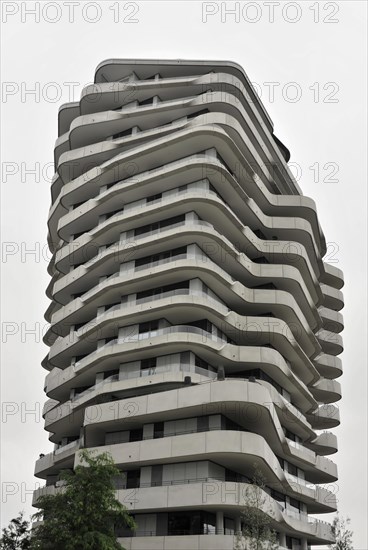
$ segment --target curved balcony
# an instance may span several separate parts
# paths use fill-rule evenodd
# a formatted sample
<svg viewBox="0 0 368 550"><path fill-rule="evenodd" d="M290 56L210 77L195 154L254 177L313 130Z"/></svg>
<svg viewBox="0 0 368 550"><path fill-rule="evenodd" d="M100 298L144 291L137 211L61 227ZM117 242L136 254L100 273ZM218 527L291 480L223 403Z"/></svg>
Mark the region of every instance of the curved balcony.
<svg viewBox="0 0 368 550"><path fill-rule="evenodd" d="M343 346L342 339L341 335L335 333L328 330L320 329L316 334L317 339L322 349L323 353L330 355L337 355L343 352Z"/></svg>
<svg viewBox="0 0 368 550"><path fill-rule="evenodd" d="M115 338L100 347L94 345L88 354L74 365L74 370L77 372L91 367L98 362L102 363L106 360L112 359L116 360L124 350L123 346L128 342L138 342L144 339L154 339L177 333L199 334L204 342L209 341L221 341L222 347L228 343L228 338L235 338L237 346L272 346L291 363L293 372L305 383L311 383L318 380L318 374L312 363L294 338L285 322L280 319L276 319L252 316L252 317L239 316L233 312L229 313L221 323L216 310L217 324L221 325L223 331L228 337L219 337L207 331L188 325L175 325L149 332L140 334L136 333L134 328L139 322L140 312L145 308L140 307L136 311L132 311L130 319L128 310L126 312L124 327L132 327L132 335L128 338ZM61 368L69 368L66 360L56 355L47 359L48 364ZM189 308L187 315L188 321L192 317L195 306L195 298L189 303L189 299L181 305L184 311ZM149 316L145 316L146 319L159 319L161 315L152 309ZM211 319L212 302L208 302L207 311ZM173 308L177 305L172 298L170 302ZM177 315L176 310L173 309L173 315ZM201 305L196 305L201 309Z"/></svg>
<svg viewBox="0 0 368 550"><path fill-rule="evenodd" d="M129 489L121 489L117 491L118 499L131 511L138 511L142 513L158 512L173 509L173 510L200 509L220 507L226 512L237 512L246 502L246 491L249 485L244 483L231 483L232 489L231 494L226 482L210 480L191 484L177 485L134 489L134 493ZM333 541L330 526L313 518L309 518L307 514L301 514L290 508L283 508L263 490L261 509L270 516L272 523L277 524L296 531L300 535L306 535L314 539L316 543L322 538L325 543ZM43 494L55 494L58 489L53 486L49 486L35 491L32 505L37 506L37 499ZM225 500L222 496L228 492Z"/></svg>
<svg viewBox="0 0 368 550"><path fill-rule="evenodd" d="M34 475L37 477L43 478L47 475L55 475L59 474L60 470L65 469L73 468L74 464L75 454L82 445L79 439L59 447L53 451L43 456L41 454L39 459L36 461Z"/></svg>
<svg viewBox="0 0 368 550"><path fill-rule="evenodd" d="M145 146L141 146L117 155L111 160L103 163L103 177L106 183L109 183L109 175L113 169L116 175L117 166L128 166L136 163L137 154L139 153L139 162L140 172L144 173L148 167L151 171L183 157L176 145L179 133L181 142L187 140L186 150L190 149L187 156L199 153L197 149L202 150L207 136L207 149L213 148L220 150L221 158L225 156L227 164L233 163L234 167L247 163L247 159L235 159L232 144L232 139L219 127L216 133L211 124L211 133L208 126L196 126L176 132L173 137L169 136L152 141L150 145L152 151ZM288 218L280 218L282 225L289 229L285 241L291 239L298 241L305 246L309 254L309 258L318 274L323 268L322 260L319 260L319 268L316 263L316 249L316 245L309 221L296 218L292 226L292 219L288 223ZM90 171L64 186L58 200L62 200L64 205L91 198L86 192L86 188L94 189L92 196L96 196L97 188L91 184L97 176L100 188L102 181L101 167L97 174L95 170ZM271 230L278 232L279 218L275 217ZM253 208L260 213L260 209L253 200L249 198L249 205L253 204ZM165 152L165 160L159 155L157 149L161 146ZM212 163L210 157L202 155L204 164ZM194 143L198 143L199 134L203 134L200 141L201 145L193 148ZM53 215L57 213L57 201L53 206ZM226 150L224 152L224 140L230 141ZM121 179L126 181L129 174L125 174ZM242 175L235 178L241 182ZM52 225L52 216L49 221ZM207 167L207 172L212 173ZM233 129L233 125L227 128Z"/></svg>
<svg viewBox="0 0 368 550"><path fill-rule="evenodd" d="M313 441L308 444L315 452L323 456L324 456L336 453L338 449L337 438L335 434L326 431L321 434Z"/></svg>
<svg viewBox="0 0 368 550"><path fill-rule="evenodd" d="M274 261L278 262L283 265L292 267L301 273L309 291L319 285L313 278L313 273L307 255L303 246L289 241L273 241L271 249L268 243L256 237L254 233L249 228L245 228L238 234L239 244L237 249L227 238L217 231L211 223L203 220L188 220L190 219L127 239L124 244L118 240L102 251L97 249L97 245L90 241L88 235L78 239L76 243L70 243L67 248L68 253L73 253L73 261L76 261L79 243L83 242L94 255L80 267L90 273L102 264L106 264L106 271L113 260L122 262L138 258L142 255L141 248L145 249L143 255L149 254L153 250L159 249L153 246L150 238L154 235L160 235L161 243L166 244L166 234L176 227L185 226L185 230L193 233L194 242L203 247L207 254L214 259L221 252L222 258L231 257L251 261L260 256L265 258L270 265L262 266L263 270L275 268ZM72 278L79 278L77 274L84 271L79 268L79 272L74 270L67 275L55 278L48 287L48 293L51 298L51 290L57 299L60 282ZM181 246L183 238L174 233L173 247ZM124 216L124 212L115 220L121 224L120 216ZM79 259L84 259L83 254ZM207 240L203 241L204 235Z"/></svg>
<svg viewBox="0 0 368 550"><path fill-rule="evenodd" d="M343 293L339 290L330 286L325 284L320 285L323 295L323 303L324 307L328 308L335 311L340 311L344 306Z"/></svg>
<svg viewBox="0 0 368 550"><path fill-rule="evenodd" d="M252 317L242 315L230 310L221 300L210 297L204 292L187 289L179 289L144 299L136 299L134 294L128 302L115 305L82 326L77 330L55 340L48 356L48 361L51 365L63 368L75 356L88 353L95 348L98 341L107 337L116 336L117 327L132 325L142 320L143 316L147 320L163 317L171 324L183 324L200 314L205 314L213 324L221 326L221 330L240 343L247 343L247 332L251 333L248 338L253 344L272 343L278 350L280 337L276 336L279 332L286 334L286 323L291 322L294 330L290 330L286 336L288 341L295 347L300 346L307 355L314 354L316 349L310 341L307 322L301 323L295 312L298 308L297 304L284 298L283 292L258 291L243 293L240 303L245 302L245 311L249 314L255 313ZM264 317L256 316L262 306L264 311L272 310ZM151 303L149 311L144 308L145 303ZM256 337L252 335L255 330L260 334ZM270 300L269 295L277 295L274 299Z"/></svg>
<svg viewBox="0 0 368 550"><path fill-rule="evenodd" d="M148 280L152 284L164 281L179 282L186 273L189 279L199 276L217 294L226 295L229 305L236 310L242 302L252 305L253 311L262 310L262 302L257 306L254 296L264 297L263 304L270 303L271 296L277 296L276 301L272 306L276 314L280 316L281 310L280 306L283 301L295 299L298 304L295 308L296 312L301 308L302 313L299 317L305 316L309 323L316 323L316 310L310 307L305 295L301 290L299 284L303 288L302 281L296 269L290 266L271 266L235 260L233 265L232 274L242 279L242 282L237 282L217 264L204 254L195 254L185 253L155 262L149 262L141 266L135 266L131 263L125 263L121 272L115 272L82 294L81 298L75 299L55 312L52 318L53 325L46 334L47 339L52 331L59 335L65 335L67 327L74 322L80 324L85 315L89 315L88 321L93 318L93 306L95 313L100 305L113 302L120 298L123 293L133 293L141 288L147 288ZM75 274L66 277L63 287L69 282L68 289L71 293L72 285L78 289L83 282L90 275L79 268L80 277L75 278ZM270 285L270 281L274 281L278 285L274 293L257 290L259 283Z"/></svg>
<svg viewBox="0 0 368 550"><path fill-rule="evenodd" d="M341 313L324 307L318 307L318 311L323 323L322 328L325 330L338 333L342 331L344 327L343 317Z"/></svg>
<svg viewBox="0 0 368 550"><path fill-rule="evenodd" d="M319 406L317 411L307 415L307 418L311 425L313 429L319 430L323 430L330 429L336 427L340 424L340 415L338 407L334 405L330 404L325 404Z"/></svg>
<svg viewBox="0 0 368 550"><path fill-rule="evenodd" d="M321 378L320 380L310 387L310 390L316 400L322 403L328 404L333 403L340 400L342 395L341 392L341 386L338 381Z"/></svg>
<svg viewBox="0 0 368 550"><path fill-rule="evenodd" d="M321 354L313 360L315 366L319 373L322 377L332 379L337 378L342 375L342 364L341 359L335 356L326 354Z"/></svg>

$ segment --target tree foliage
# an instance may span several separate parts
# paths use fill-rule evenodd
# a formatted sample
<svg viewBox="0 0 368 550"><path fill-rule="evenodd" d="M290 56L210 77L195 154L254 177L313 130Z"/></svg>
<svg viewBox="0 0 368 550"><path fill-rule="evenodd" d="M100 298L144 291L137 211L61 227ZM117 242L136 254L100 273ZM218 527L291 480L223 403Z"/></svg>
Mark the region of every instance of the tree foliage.
<svg viewBox="0 0 368 550"><path fill-rule="evenodd" d="M24 519L24 512L20 512L18 516L10 521L8 527L2 529L2 536L0 540L0 548L3 550L26 550L30 549L30 526L29 521Z"/></svg>
<svg viewBox="0 0 368 550"><path fill-rule="evenodd" d="M113 462L111 455L104 453L94 456L85 449L80 454L81 462L72 472L68 471L64 472L60 476L64 483L60 491L53 495L44 495L39 497L37 505L40 509L32 518L36 520L43 520L32 530L32 550L124 550L121 545L116 541L115 527L124 527L135 528L135 522L126 509L116 498L113 481L121 474Z"/></svg>
<svg viewBox="0 0 368 550"><path fill-rule="evenodd" d="M271 528L272 521L266 509L267 505L267 498L264 491L266 486L264 477L259 469L256 466L251 484L247 488L244 495L245 505L241 512L242 528L241 532L236 536L236 550L276 550L279 548L276 531Z"/></svg>
<svg viewBox="0 0 368 550"><path fill-rule="evenodd" d="M332 526L332 532L334 539L334 543L328 546L330 550L353 550L353 545L352 540L353 532L348 528L350 524L350 518L341 518L338 512L333 521Z"/></svg>

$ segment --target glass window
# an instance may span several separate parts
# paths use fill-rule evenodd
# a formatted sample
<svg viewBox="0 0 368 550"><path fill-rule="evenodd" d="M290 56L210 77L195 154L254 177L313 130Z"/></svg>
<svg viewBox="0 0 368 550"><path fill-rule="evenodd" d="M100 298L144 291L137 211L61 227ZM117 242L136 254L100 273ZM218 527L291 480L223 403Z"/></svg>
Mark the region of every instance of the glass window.
<svg viewBox="0 0 368 550"><path fill-rule="evenodd" d="M288 472L292 475L297 477L298 474L298 470L296 466L290 463L288 463Z"/></svg>
<svg viewBox="0 0 368 550"><path fill-rule="evenodd" d="M233 519L225 517L224 520L224 534L227 535L231 535L235 533L235 523Z"/></svg>
<svg viewBox="0 0 368 550"><path fill-rule="evenodd" d="M301 506L301 504L298 500L291 498L290 499L290 505L299 510L300 510Z"/></svg>
<svg viewBox="0 0 368 550"><path fill-rule="evenodd" d="M139 324L139 334L140 334L156 330L158 329L158 324L159 324L158 320L155 320L151 321Z"/></svg>
<svg viewBox="0 0 368 550"><path fill-rule="evenodd" d="M130 430L129 437L129 442L137 441L141 441L143 438L143 428L137 428L139 429Z"/></svg>
<svg viewBox="0 0 368 550"><path fill-rule="evenodd" d="M147 203L149 203L162 198L162 193L158 193L158 194L153 195L149 197L146 199Z"/></svg>

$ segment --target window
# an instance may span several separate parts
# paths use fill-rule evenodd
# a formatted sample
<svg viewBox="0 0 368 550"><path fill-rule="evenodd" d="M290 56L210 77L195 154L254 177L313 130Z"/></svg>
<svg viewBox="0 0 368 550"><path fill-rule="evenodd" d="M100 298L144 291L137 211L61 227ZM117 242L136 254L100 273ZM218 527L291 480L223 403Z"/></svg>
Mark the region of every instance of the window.
<svg viewBox="0 0 368 550"><path fill-rule="evenodd" d="M106 379L112 376L120 375L119 374L119 369L115 369L113 370L105 371L103 374L103 379Z"/></svg>
<svg viewBox="0 0 368 550"><path fill-rule="evenodd" d="M116 306L117 306L121 305L121 301L116 302L112 303L111 303L105 306L105 311L107 311L112 308Z"/></svg>
<svg viewBox="0 0 368 550"><path fill-rule="evenodd" d="M183 289L189 289L189 281L183 281L185 282L176 283L157 288L139 292L136 296L138 301L139 300L148 297L158 295L176 290Z"/></svg>
<svg viewBox="0 0 368 550"><path fill-rule="evenodd" d="M74 395L76 396L82 393L86 390L92 386L83 386L81 387L75 388L75 390Z"/></svg>
<svg viewBox="0 0 368 550"><path fill-rule="evenodd" d="M291 536L286 536L286 546L288 550L292 550L298 548L298 550L301 546L301 539L297 538L289 537Z"/></svg>
<svg viewBox="0 0 368 550"><path fill-rule="evenodd" d="M196 327L201 329L207 332L211 333L212 329L212 325L207 319L203 319L201 320L195 321L188 323L186 323L190 326Z"/></svg>
<svg viewBox="0 0 368 550"><path fill-rule="evenodd" d="M270 263L265 256L260 256L259 258L255 258L251 260L255 263L262 264L268 264Z"/></svg>
<svg viewBox="0 0 368 550"><path fill-rule="evenodd" d="M191 363L190 357L190 353L191 352L188 351L180 353L180 364L183 365L190 365Z"/></svg>
<svg viewBox="0 0 368 550"><path fill-rule="evenodd" d="M125 130L120 132L113 135L112 136L113 139L116 139L127 136L132 134L132 128Z"/></svg>
<svg viewBox="0 0 368 550"><path fill-rule="evenodd" d="M275 490L271 489L271 497L277 501L285 504L285 495Z"/></svg>
<svg viewBox="0 0 368 550"><path fill-rule="evenodd" d="M141 369L144 369L156 367L157 361L157 359L155 358L151 358L147 359L141 360Z"/></svg>
<svg viewBox="0 0 368 550"><path fill-rule="evenodd" d="M158 194L153 195L149 197L146 199L147 203L154 202L152 201L158 200L162 198L162 193L158 193Z"/></svg>
<svg viewBox="0 0 368 550"><path fill-rule="evenodd" d="M116 214L121 213L123 213L124 209L123 206L122 208L115 210L111 212L105 214L106 220L110 218Z"/></svg>
<svg viewBox="0 0 368 550"><path fill-rule="evenodd" d="M158 79L162 78L160 74L158 73L151 75L142 79L143 80L153 80L157 78Z"/></svg>
<svg viewBox="0 0 368 550"><path fill-rule="evenodd" d="M197 356L195 356L195 366L199 367L200 368L204 368L202 369L208 370L209 365L208 364L208 363L199 357Z"/></svg>
<svg viewBox="0 0 368 550"><path fill-rule="evenodd" d="M197 417L197 430L198 432L202 432L209 431L209 417L207 416Z"/></svg>
<svg viewBox="0 0 368 550"><path fill-rule="evenodd" d="M74 240L78 238L85 233L85 231L81 231L83 232L75 233L73 236L73 238Z"/></svg>
<svg viewBox="0 0 368 550"><path fill-rule="evenodd" d="M207 512L202 512L201 514L201 518L202 530L203 534L216 534L216 518L215 514Z"/></svg>
<svg viewBox="0 0 368 550"><path fill-rule="evenodd" d="M140 441L143 439L143 428L140 428L136 429L130 430L129 437L129 442Z"/></svg>
<svg viewBox="0 0 368 550"><path fill-rule="evenodd" d="M164 436L164 422L158 422L154 423L154 438L160 438Z"/></svg>
<svg viewBox="0 0 368 550"><path fill-rule="evenodd" d="M301 503L297 500L292 498L290 498L290 505L295 508L297 508L300 512L301 507Z"/></svg>
<svg viewBox="0 0 368 550"><path fill-rule="evenodd" d="M184 511L179 512L169 512L168 517L168 536L179 535L216 534L216 515L210 512Z"/></svg>
<svg viewBox="0 0 368 550"><path fill-rule="evenodd" d="M230 469L226 469L225 472L225 481L228 482L249 483L252 481L244 475L234 471Z"/></svg>
<svg viewBox="0 0 368 550"><path fill-rule="evenodd" d="M134 230L134 236L138 236L143 234L165 228L181 222L185 222L185 214L177 216L158 222L152 223Z"/></svg>
<svg viewBox="0 0 368 550"><path fill-rule="evenodd" d="M233 519L226 517L224 517L224 534L227 535L233 535L235 532L235 523Z"/></svg>
<svg viewBox="0 0 368 550"><path fill-rule="evenodd" d="M255 235L261 239L267 240L267 238L263 232L260 230L258 229L253 231Z"/></svg>
<svg viewBox="0 0 368 550"><path fill-rule="evenodd" d="M187 250L187 246L182 247L178 248L164 252L160 254L156 254L135 260L135 267L141 267L147 265L151 263L160 261L166 259L173 258L180 255L186 254Z"/></svg>
<svg viewBox="0 0 368 550"><path fill-rule="evenodd" d="M140 485L140 469L136 470L126 471L126 487L127 489L132 488L138 488Z"/></svg>
<svg viewBox="0 0 368 550"><path fill-rule="evenodd" d="M141 361L141 365L140 369L142 375L150 375L155 373L157 360L156 358L149 358L151 359L146 359Z"/></svg>
<svg viewBox="0 0 368 550"><path fill-rule="evenodd" d="M287 429L285 429L285 437L295 442L297 441L297 436L289 430Z"/></svg>
<svg viewBox="0 0 368 550"><path fill-rule="evenodd" d="M258 285L251 288L258 289L271 289L275 290L278 288L272 283L265 283L267 284ZM273 314L269 312L270 313L264 314L263 313L263 316L274 317L274 315ZM255 262L258 263L265 263L263 262ZM262 316L262 315L258 315L258 316Z"/></svg>
<svg viewBox="0 0 368 550"><path fill-rule="evenodd" d="M153 331L158 329L159 322L158 321L158 320L155 320L151 321L139 324L139 334L140 334Z"/></svg>
<svg viewBox="0 0 368 550"><path fill-rule="evenodd" d="M298 470L296 466L288 462L288 473L292 475L297 477L298 475Z"/></svg>
<svg viewBox="0 0 368 550"><path fill-rule="evenodd" d="M188 115L187 114L187 119L191 119L201 115L206 114L210 112L208 109L203 109L196 112L192 113Z"/></svg>
<svg viewBox="0 0 368 550"><path fill-rule="evenodd" d="M75 357L75 361L76 363L82 360L83 358L87 357L88 354L81 354L83 355L79 355Z"/></svg>
<svg viewBox="0 0 368 550"><path fill-rule="evenodd" d="M143 106L151 104L153 104L154 97L153 96L151 97L139 102L139 106Z"/></svg>
<svg viewBox="0 0 368 550"><path fill-rule="evenodd" d="M160 465L153 465L151 471L151 486L161 486L162 484L163 470L163 466L162 464Z"/></svg>

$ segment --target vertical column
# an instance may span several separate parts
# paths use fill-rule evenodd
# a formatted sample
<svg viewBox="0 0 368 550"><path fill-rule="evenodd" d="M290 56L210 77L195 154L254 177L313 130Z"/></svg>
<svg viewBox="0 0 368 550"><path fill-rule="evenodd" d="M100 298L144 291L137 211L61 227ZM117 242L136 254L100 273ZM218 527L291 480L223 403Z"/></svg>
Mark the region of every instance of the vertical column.
<svg viewBox="0 0 368 550"><path fill-rule="evenodd" d="M285 548L286 548L286 537L285 533L280 532L279 535L279 541L280 547Z"/></svg>
<svg viewBox="0 0 368 550"><path fill-rule="evenodd" d="M241 533L241 519L240 515L235 517L235 534L237 534Z"/></svg>
<svg viewBox="0 0 368 550"><path fill-rule="evenodd" d="M224 532L224 519L223 512L221 511L217 511L216 514L216 534L223 534Z"/></svg>

